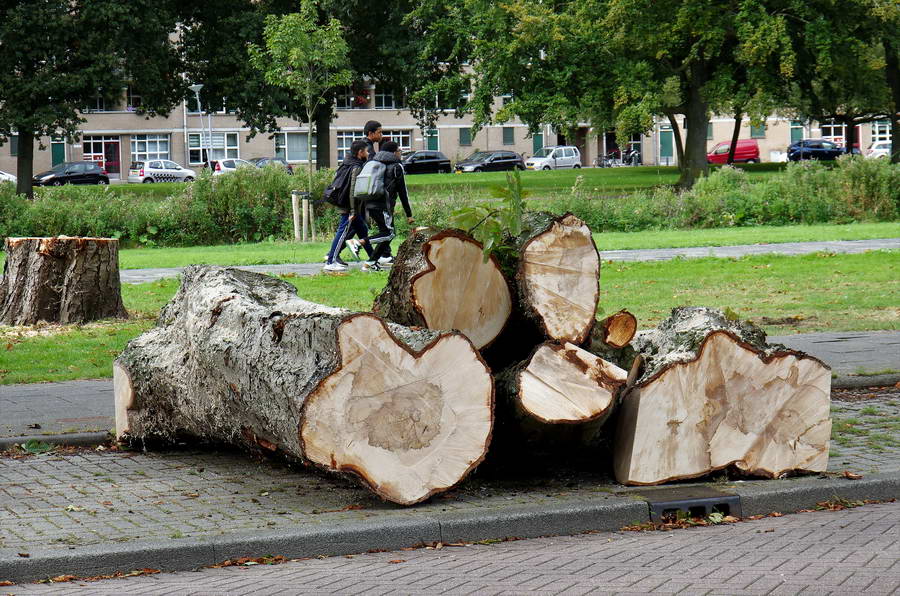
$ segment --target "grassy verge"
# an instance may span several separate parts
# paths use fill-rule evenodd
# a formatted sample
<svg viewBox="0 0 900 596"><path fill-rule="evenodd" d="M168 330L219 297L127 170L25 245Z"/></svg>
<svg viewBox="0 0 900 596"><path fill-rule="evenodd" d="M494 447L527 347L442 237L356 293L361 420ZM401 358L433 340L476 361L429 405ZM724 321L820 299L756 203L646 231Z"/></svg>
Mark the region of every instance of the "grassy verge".
<svg viewBox="0 0 900 596"><path fill-rule="evenodd" d="M601 314L628 307L638 318L641 328L653 327L677 305L704 305L732 309L742 317L757 322L770 334L801 332L900 329L900 308L896 299L900 292L900 253L894 250L854 255L833 255L822 253L797 257L757 256L734 259L680 259L664 262L603 264L601 275ZM103 321L92 325L30 329L11 328L1 333L0 384L111 377L111 361L130 338L151 327L160 307L177 291L178 281L171 279L147 284L123 286L123 298L134 319L126 322ZM387 279L387 273L367 274L357 273L341 276L287 277L301 297L321 303L366 311Z"/></svg>

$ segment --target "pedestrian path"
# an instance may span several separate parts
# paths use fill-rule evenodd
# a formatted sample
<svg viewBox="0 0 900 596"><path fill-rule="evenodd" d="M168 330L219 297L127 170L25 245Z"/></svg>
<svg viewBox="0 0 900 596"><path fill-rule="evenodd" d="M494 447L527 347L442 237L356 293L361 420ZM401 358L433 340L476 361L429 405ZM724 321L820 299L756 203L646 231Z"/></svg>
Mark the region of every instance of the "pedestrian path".
<svg viewBox="0 0 900 596"><path fill-rule="evenodd" d="M900 250L900 238L870 240L784 243L726 246L600 251L601 259L605 261L659 261L677 258L693 258L714 257L727 258L765 254L776 254L793 256L818 252L828 252L844 254L855 254L875 250ZM120 278L122 283L139 284L177 276L184 268L120 269ZM243 269L263 273L277 274L312 275L321 272L322 263L306 263L302 264L259 265L239 266ZM360 264L351 262L351 268L359 268Z"/></svg>

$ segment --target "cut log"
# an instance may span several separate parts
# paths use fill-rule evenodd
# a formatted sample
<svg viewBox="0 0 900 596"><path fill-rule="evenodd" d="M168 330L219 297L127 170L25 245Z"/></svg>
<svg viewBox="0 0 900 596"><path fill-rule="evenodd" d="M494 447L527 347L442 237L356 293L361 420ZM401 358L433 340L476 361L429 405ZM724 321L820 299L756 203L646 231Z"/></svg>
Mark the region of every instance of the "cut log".
<svg viewBox="0 0 900 596"><path fill-rule="evenodd" d="M7 238L5 242L6 259L3 278L0 282L0 323L11 325L32 325L42 321L67 324L87 322L110 317L126 318L127 314L122 302L118 266L118 240L109 238L60 237L42 238Z"/></svg>
<svg viewBox="0 0 900 596"><path fill-rule="evenodd" d="M595 330L596 340L613 349L620 349L629 344L634 337L637 330L637 320L635 316L628 311L623 309L614 314L595 325Z"/></svg>
<svg viewBox="0 0 900 596"><path fill-rule="evenodd" d="M373 312L389 320L408 326L415 326L438 330L458 330L467 336L479 350L492 343L505 327L512 309L512 300L509 288L495 257L484 261L481 244L458 230L437 231L419 228L411 235L399 250L386 287L374 302Z"/></svg>
<svg viewBox="0 0 900 596"><path fill-rule="evenodd" d="M531 441L544 440L557 441L564 437L582 442L592 442L598 432L613 410L617 391L625 384L627 372L572 344L559 345L550 341L539 346L528 360L506 370L497 376L498 396L503 406L501 410L507 424L518 427L517 431Z"/></svg>
<svg viewBox="0 0 900 596"><path fill-rule="evenodd" d="M827 468L830 432L830 368L808 354L765 343L765 333L750 324L733 321L714 309L679 307L655 330L639 333L633 342L645 363L644 372L625 393L620 407L614 451L615 475L620 483L632 485L648 485L702 476L716 470L732 467L747 475L774 478L793 472L821 472Z"/></svg>
<svg viewBox="0 0 900 596"><path fill-rule="evenodd" d="M518 301L524 314L534 320L547 338L580 345L587 339L594 324L599 295L599 278L600 266L599 255L590 230L584 222L570 213L541 222L547 214L528 214L527 229L531 230L531 235L521 243L519 264L517 273Z"/></svg>
<svg viewBox="0 0 900 596"><path fill-rule="evenodd" d="M163 309L158 326L132 341L114 365L117 435L127 441L188 439L262 448L333 471L352 474L385 499L406 505L422 501L459 483L485 457L493 425L493 382L489 371L472 343L461 334L409 329L374 317L300 300L293 286L277 279L237 269L197 266L186 268L178 295Z"/></svg>

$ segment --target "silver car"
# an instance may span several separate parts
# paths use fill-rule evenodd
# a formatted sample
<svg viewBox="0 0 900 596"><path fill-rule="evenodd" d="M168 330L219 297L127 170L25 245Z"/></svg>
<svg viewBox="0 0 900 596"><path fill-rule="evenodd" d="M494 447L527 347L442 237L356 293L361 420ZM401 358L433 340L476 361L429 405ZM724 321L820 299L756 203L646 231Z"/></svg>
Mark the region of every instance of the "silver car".
<svg viewBox="0 0 900 596"><path fill-rule="evenodd" d="M150 160L146 161L133 161L129 170L128 183L180 182L191 182L196 178L196 174L194 170L184 168L176 163L168 160Z"/></svg>

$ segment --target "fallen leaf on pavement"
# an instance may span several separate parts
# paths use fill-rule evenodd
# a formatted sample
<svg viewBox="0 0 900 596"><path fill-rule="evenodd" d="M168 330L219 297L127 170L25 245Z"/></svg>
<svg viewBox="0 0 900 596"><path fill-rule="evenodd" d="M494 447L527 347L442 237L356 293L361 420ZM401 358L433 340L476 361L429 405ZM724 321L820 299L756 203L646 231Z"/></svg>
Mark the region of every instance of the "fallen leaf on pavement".
<svg viewBox="0 0 900 596"><path fill-rule="evenodd" d="M6 580L2 580L4 581L0 581L0 586L10 586L15 585L12 581Z"/></svg>
<svg viewBox="0 0 900 596"><path fill-rule="evenodd" d="M19 557L25 558L29 558L30 557L30 553L24 552L21 552L17 553Z"/></svg>
<svg viewBox="0 0 900 596"><path fill-rule="evenodd" d="M846 470L844 471L843 472L843 476L848 479L855 480L857 480L863 478L863 476L859 474L854 473L847 470Z"/></svg>
<svg viewBox="0 0 900 596"><path fill-rule="evenodd" d="M396 560L392 560L388 561L388 563L393 564L397 564L406 562L405 560L399 559L394 559Z"/></svg>

